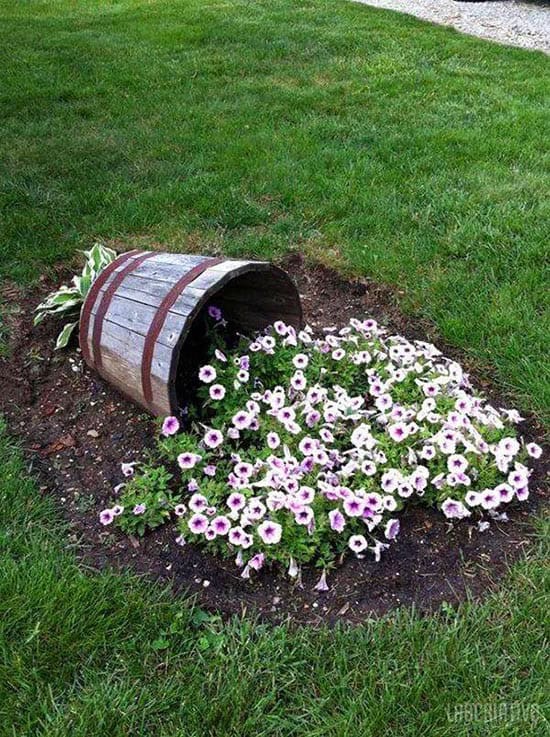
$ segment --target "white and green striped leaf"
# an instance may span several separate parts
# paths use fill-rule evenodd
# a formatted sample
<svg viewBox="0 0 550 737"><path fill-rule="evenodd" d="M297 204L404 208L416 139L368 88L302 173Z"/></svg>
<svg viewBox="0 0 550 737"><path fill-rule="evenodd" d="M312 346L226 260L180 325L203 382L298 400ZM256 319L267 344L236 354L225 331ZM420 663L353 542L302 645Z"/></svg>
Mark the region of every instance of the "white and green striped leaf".
<svg viewBox="0 0 550 737"><path fill-rule="evenodd" d="M36 314L34 320L35 325L40 324L46 316L56 316L62 314L69 316L78 315L85 299L96 277L118 256L114 250L106 247L96 242L90 250L84 251L85 261L81 274L74 276L70 285L64 285L49 295L35 310ZM67 323L58 337L56 344L56 349L65 347L78 322Z"/></svg>
<svg viewBox="0 0 550 737"><path fill-rule="evenodd" d="M58 336L56 342L55 349L57 350L66 347L73 332L79 321L74 322L66 324Z"/></svg>

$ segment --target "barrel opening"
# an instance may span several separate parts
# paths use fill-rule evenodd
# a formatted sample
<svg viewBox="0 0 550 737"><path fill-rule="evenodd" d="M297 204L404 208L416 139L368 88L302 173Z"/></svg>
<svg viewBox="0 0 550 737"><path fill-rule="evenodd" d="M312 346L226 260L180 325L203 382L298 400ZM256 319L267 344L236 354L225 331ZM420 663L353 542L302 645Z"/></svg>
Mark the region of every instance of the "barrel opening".
<svg viewBox="0 0 550 737"><path fill-rule="evenodd" d="M174 354L172 403L175 411L185 408L196 394L199 385L198 368L206 362L209 352L209 343L205 340L208 317L208 307L214 306L219 308L226 323L224 334L229 343L235 345L241 336L251 337L277 320L282 320L298 329L302 323L302 312L297 290L285 272L268 264L261 264L243 268L244 273L230 273L206 293L191 319L187 320L187 329L183 331L178 347Z"/></svg>

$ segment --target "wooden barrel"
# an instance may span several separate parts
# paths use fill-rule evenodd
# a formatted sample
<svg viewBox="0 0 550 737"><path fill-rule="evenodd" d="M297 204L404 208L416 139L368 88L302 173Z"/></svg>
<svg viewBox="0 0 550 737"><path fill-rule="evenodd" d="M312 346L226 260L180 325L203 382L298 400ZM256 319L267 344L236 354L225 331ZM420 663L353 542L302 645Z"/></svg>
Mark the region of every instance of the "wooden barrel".
<svg viewBox="0 0 550 737"><path fill-rule="evenodd" d="M186 340L197 315L213 298L231 324L244 333L259 330L279 319L298 328L302 323L302 314L299 296L293 283L284 271L266 262L232 260L194 255L131 251L121 255L101 273L90 289L83 306L80 321L80 344L84 360L105 379L127 396L154 414L162 416L174 413L187 403L177 379L180 363L186 355Z"/></svg>

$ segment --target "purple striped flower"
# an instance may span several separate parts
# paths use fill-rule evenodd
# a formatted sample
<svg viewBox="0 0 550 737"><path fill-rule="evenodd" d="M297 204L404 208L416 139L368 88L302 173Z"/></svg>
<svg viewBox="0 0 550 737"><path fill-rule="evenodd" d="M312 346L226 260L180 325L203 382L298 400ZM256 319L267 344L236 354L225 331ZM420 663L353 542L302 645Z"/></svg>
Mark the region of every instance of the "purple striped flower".
<svg viewBox="0 0 550 737"><path fill-rule="evenodd" d="M166 437L173 436L178 432L180 428L180 424L177 418L173 416L169 416L164 419L161 432Z"/></svg>

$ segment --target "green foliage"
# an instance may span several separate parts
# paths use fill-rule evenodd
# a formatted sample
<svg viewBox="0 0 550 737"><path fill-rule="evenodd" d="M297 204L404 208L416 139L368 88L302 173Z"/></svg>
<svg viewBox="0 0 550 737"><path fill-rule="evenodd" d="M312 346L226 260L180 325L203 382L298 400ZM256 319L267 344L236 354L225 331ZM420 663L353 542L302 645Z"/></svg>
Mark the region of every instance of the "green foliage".
<svg viewBox="0 0 550 737"><path fill-rule="evenodd" d="M34 324L37 325L49 316L65 318L71 316L78 316L85 298L88 293L93 282L105 267L113 261L117 255L115 251L97 242L90 250L84 251L85 263L81 274L73 277L71 285L63 285L58 290L51 293L36 309ZM56 349L65 348L75 328L78 324L78 320L66 324L58 336L56 343Z"/></svg>
<svg viewBox="0 0 550 737"><path fill-rule="evenodd" d="M144 466L136 476L128 483L124 485L118 503L124 510L118 518L118 523L123 531L127 533L143 536L147 529L154 529L169 519L174 507L180 500L171 493L169 486L172 476L164 466ZM134 512L137 504L143 511Z"/></svg>

